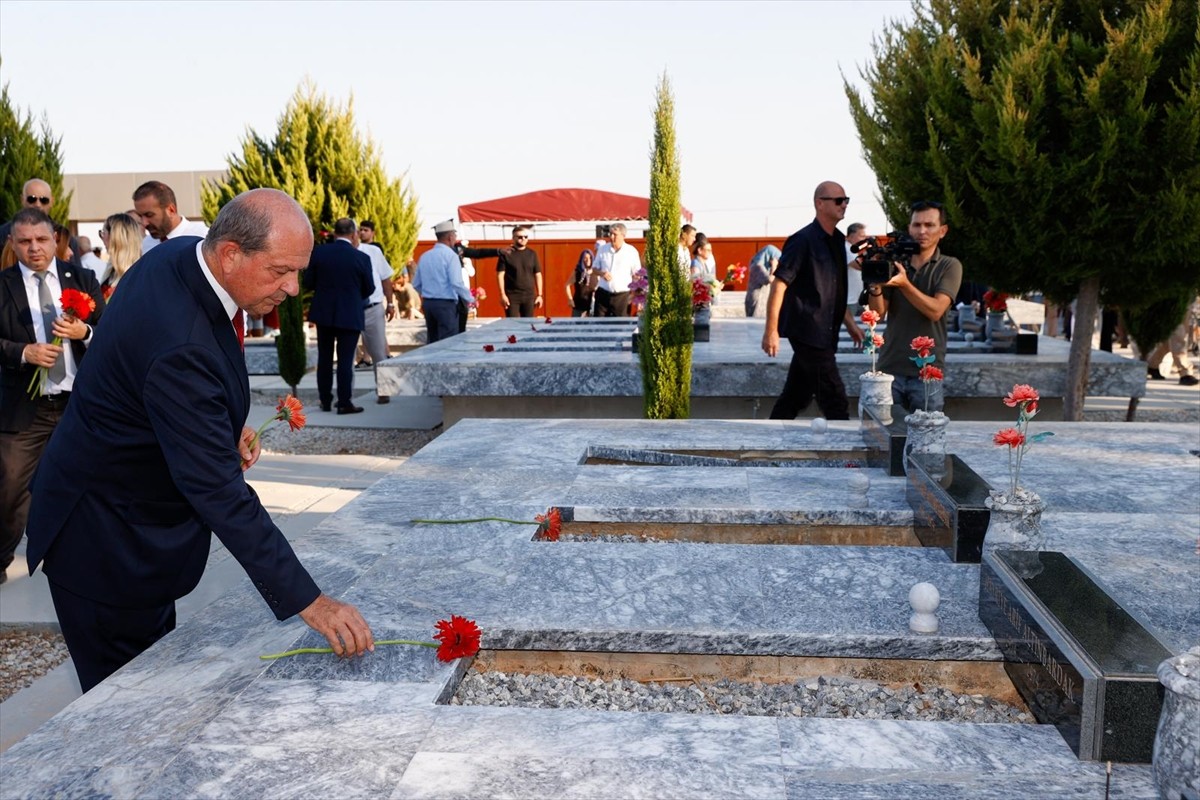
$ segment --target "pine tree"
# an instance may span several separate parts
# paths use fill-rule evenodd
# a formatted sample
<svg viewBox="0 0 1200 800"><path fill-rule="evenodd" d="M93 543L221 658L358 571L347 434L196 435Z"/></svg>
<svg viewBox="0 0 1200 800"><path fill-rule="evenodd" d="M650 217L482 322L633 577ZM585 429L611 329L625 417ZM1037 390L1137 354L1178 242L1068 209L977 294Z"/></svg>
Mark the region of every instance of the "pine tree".
<svg viewBox="0 0 1200 800"><path fill-rule="evenodd" d="M35 130L34 120L31 112L21 113L13 104L9 96L8 84L4 83L0 88L0 220L8 220L24 206L20 198L24 183L33 177L45 180L51 187L56 202L49 212L56 222L66 225L68 218L71 194L63 195L61 137L55 137L45 116L41 119L40 130Z"/></svg>
<svg viewBox="0 0 1200 800"><path fill-rule="evenodd" d="M665 72L657 88L654 142L651 157L649 225L644 261L648 285L646 305L639 337L640 360L643 382L644 414L647 419L682 419L690 416L691 359L693 335L691 297L688 284L677 264L677 247L680 223L680 168L674 127L674 99Z"/></svg>
<svg viewBox="0 0 1200 800"><path fill-rule="evenodd" d="M907 225L907 204L920 198L945 201L952 228L944 249L960 257L969 276L1011 293L1038 290L1060 304L1076 299L1076 335L1072 341L1064 416L1081 420L1097 306L1101 300L1132 311L1200 289L1200 81L1200 11L1195 0L1033 0L1016 4L1006 0L913 0L914 20L892 23L875 45L875 61L863 72L870 91L870 105L847 81L846 90L867 159L876 172L883 203L894 226Z"/></svg>
<svg viewBox="0 0 1200 800"><path fill-rule="evenodd" d="M374 221L381 246L397 274L414 252L418 233L417 198L406 180L388 178L375 142L359 135L354 118L352 98L343 108L318 92L310 81L298 87L278 121L275 137L269 141L250 129L241 142L241 154L228 156L229 179L202 186L202 201L205 218L211 221L222 206L242 191L263 187L278 188L296 199L308 215L315 231L331 230L334 222L344 216Z"/></svg>

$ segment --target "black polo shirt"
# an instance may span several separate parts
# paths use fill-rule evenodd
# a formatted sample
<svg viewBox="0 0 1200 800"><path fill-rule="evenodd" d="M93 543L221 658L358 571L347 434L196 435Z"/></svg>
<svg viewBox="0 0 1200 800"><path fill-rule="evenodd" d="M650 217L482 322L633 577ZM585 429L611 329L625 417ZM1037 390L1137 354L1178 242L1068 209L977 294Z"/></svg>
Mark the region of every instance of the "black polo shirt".
<svg viewBox="0 0 1200 800"><path fill-rule="evenodd" d="M812 223L796 232L785 242L775 277L787 285L778 328L780 336L811 347L836 351L839 330L846 310L847 268L844 235L835 228L832 234L826 234L816 219Z"/></svg>

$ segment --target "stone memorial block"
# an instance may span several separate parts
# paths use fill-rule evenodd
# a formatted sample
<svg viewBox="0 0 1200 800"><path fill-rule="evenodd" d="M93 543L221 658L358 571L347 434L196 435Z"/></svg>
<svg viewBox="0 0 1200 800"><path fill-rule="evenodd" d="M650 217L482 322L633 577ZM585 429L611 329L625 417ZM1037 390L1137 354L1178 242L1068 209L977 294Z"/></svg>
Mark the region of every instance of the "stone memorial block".
<svg viewBox="0 0 1200 800"><path fill-rule="evenodd" d="M882 450L886 457L889 476L898 477L904 475L904 450L907 438L907 427L903 419L907 412L899 405L892 405L891 422L885 422L868 406L862 406L862 434L864 442L873 449Z"/></svg>
<svg viewBox="0 0 1200 800"><path fill-rule="evenodd" d="M914 455L909 455L906 496L914 515L914 531L924 547L943 547L955 563L978 563L981 557L983 541L990 521L990 511L984 504L992 487L956 455Z"/></svg>
<svg viewBox="0 0 1200 800"><path fill-rule="evenodd" d="M979 614L1005 656L1005 670L1039 722L1055 725L1080 759L1135 763L1150 763L1164 692L1155 672L1160 663L1173 655L1081 567L1060 552L1000 551L986 553L981 564Z"/></svg>
<svg viewBox="0 0 1200 800"><path fill-rule="evenodd" d="M1016 355L1036 355L1038 352L1038 347L1039 335L1031 332L1019 332L1016 338L1015 351Z"/></svg>

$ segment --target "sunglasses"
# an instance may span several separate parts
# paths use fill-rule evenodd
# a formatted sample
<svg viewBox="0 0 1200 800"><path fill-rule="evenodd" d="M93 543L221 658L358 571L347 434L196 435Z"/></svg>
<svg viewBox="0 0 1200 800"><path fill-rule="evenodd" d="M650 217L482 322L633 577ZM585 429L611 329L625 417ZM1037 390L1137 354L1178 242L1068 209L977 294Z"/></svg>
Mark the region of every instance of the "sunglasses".
<svg viewBox="0 0 1200 800"><path fill-rule="evenodd" d="M52 201L50 196L40 196L30 195L25 198L26 203L29 205L39 204L45 206L49 206Z"/></svg>
<svg viewBox="0 0 1200 800"><path fill-rule="evenodd" d="M845 196L837 197L831 197L823 196L818 199L835 202L834 203L839 206L846 204L850 201L850 198Z"/></svg>
<svg viewBox="0 0 1200 800"><path fill-rule="evenodd" d="M515 237L518 240L528 240L530 236L523 235L519 235Z"/></svg>

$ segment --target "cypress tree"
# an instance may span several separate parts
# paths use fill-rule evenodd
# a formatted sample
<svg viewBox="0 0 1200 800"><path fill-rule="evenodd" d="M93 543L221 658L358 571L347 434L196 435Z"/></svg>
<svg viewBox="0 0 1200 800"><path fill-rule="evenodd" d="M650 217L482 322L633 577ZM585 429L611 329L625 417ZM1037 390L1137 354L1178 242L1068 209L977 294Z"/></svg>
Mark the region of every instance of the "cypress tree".
<svg viewBox="0 0 1200 800"><path fill-rule="evenodd" d="M65 225L68 221L71 193L63 196L61 138L54 135L44 114L36 130L31 112L21 113L13 104L8 93L8 84L4 83L0 88L0 220L8 220L23 207L21 196L24 183L32 178L42 179L50 185L56 202L48 213L55 222Z"/></svg>
<svg viewBox="0 0 1200 800"><path fill-rule="evenodd" d="M292 395L297 395L297 386L307 371L307 345L303 327L304 323L304 315L303 304L300 296L289 296L278 307L280 329L275 341L276 345L280 377L290 386Z"/></svg>
<svg viewBox="0 0 1200 800"><path fill-rule="evenodd" d="M651 158L649 224L644 259L648 285L646 305L639 337L639 355L643 382L644 414L647 419L686 419L690 414L691 357L693 336L691 298L687 281L678 268L677 250L680 222L680 170L674 123L674 99L665 72L658 83L654 139Z"/></svg>
<svg viewBox="0 0 1200 800"><path fill-rule="evenodd" d="M863 73L869 88L870 104L847 82L845 86L865 154L875 171L885 209L895 226L907 225L909 202L925 198L945 201L952 226L945 250L960 257L969 276L1011 293L1039 290L1058 304L1078 300L1063 415L1068 419L1081 419L1097 305L1103 301L1131 311L1200 289L1200 162L1200 6L1193 0L1033 0L1016 4L1007 0L914 0L914 19L892 23L874 45L875 59Z"/></svg>

